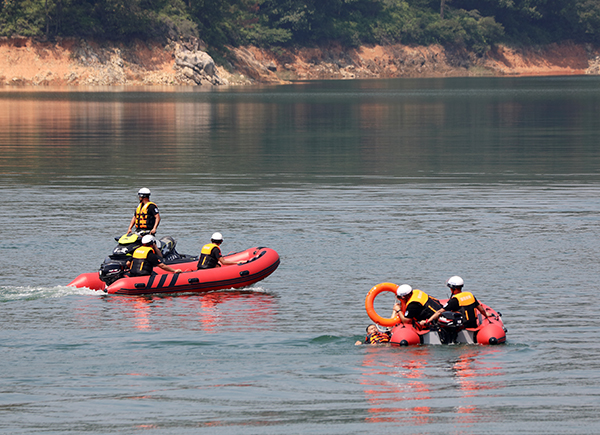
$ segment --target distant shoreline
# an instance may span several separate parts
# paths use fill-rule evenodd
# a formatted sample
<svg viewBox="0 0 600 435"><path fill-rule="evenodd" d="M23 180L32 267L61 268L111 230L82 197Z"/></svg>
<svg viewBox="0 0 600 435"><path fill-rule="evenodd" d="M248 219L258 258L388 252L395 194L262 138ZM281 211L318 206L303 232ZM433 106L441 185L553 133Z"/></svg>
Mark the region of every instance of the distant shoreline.
<svg viewBox="0 0 600 435"><path fill-rule="evenodd" d="M72 39L65 39L54 42L39 41L29 38L1 38L0 43L0 86L119 86L246 85L266 83L275 84L299 80L311 80L373 78L513 76L600 75L600 51L598 47L567 42L540 47L518 48L498 46L482 57L461 50L447 50L440 46L406 46L402 45L370 46L348 49L333 45L319 48L284 49L270 50L253 47L231 48L227 67L214 63L210 57L199 48L173 42L167 45L135 41L128 44L104 43Z"/></svg>

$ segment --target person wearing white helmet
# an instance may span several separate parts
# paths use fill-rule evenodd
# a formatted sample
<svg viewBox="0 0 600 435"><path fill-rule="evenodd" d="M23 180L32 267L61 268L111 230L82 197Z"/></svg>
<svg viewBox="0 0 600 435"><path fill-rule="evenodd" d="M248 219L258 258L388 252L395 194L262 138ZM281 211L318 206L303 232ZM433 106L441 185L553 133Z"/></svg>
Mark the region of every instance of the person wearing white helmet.
<svg viewBox="0 0 600 435"><path fill-rule="evenodd" d="M418 322L426 319L437 311L441 307L441 303L436 299L431 297L421 290L413 289L409 284L404 284L399 286L396 291L397 301L394 306L394 315L398 316L403 323L408 323L414 320Z"/></svg>
<svg viewBox="0 0 600 435"><path fill-rule="evenodd" d="M156 204L150 201L151 190L145 187L139 190L138 193L139 203L130 222L127 234L131 233L134 226L136 227L136 232L146 234L148 233L152 235L156 234L157 229L160 222L160 216L158 208Z"/></svg>
<svg viewBox="0 0 600 435"><path fill-rule="evenodd" d="M220 246L223 241L223 236L218 232L214 232L211 237L211 243L207 244L202 247L197 266L198 270L203 269L209 269L231 264L237 264L237 262L226 259L222 256Z"/></svg>
<svg viewBox="0 0 600 435"><path fill-rule="evenodd" d="M163 263L162 259L157 254L158 250L155 237L151 235L145 235L142 239L142 246L138 247L133 253L133 259L130 268L130 276L144 276L152 274L153 268L157 266L166 271L174 273L182 273L181 269L174 269Z"/></svg>
<svg viewBox="0 0 600 435"><path fill-rule="evenodd" d="M458 276L452 276L446 281L446 285L450 288L452 296L446 304L427 319L420 322L422 326L438 319L441 314L445 311L460 312L464 317L464 326L467 328L473 328L477 327L477 320L476 309L480 312L485 319L489 316L472 293L463 291L464 282L462 278Z"/></svg>

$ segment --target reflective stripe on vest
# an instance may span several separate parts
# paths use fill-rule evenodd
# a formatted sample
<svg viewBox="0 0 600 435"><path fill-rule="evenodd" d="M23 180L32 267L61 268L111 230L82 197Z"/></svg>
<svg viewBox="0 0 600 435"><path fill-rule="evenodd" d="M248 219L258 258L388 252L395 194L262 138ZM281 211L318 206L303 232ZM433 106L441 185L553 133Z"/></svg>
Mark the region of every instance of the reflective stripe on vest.
<svg viewBox="0 0 600 435"><path fill-rule="evenodd" d="M216 247L219 251L219 254L221 254L220 248L217 244L211 243L203 246L201 250L200 261L199 259L198 267L203 266L207 266L205 267L211 268L217 266L218 260L214 258L211 254L212 250Z"/></svg>
<svg viewBox="0 0 600 435"><path fill-rule="evenodd" d="M459 302L459 306L461 307L461 311L467 321L471 321L471 320L476 318L475 307L476 300L472 293L468 292L462 292L452 296L454 298Z"/></svg>
<svg viewBox="0 0 600 435"><path fill-rule="evenodd" d="M133 274L138 275L151 275L153 267L146 261L150 252L154 252L153 247L144 245L139 247L134 251L133 255L133 259L131 267Z"/></svg>
<svg viewBox="0 0 600 435"><path fill-rule="evenodd" d="M149 253L154 251L153 247L149 246L140 246L135 250L133 254L133 258L140 259L145 259L147 258Z"/></svg>
<svg viewBox="0 0 600 435"><path fill-rule="evenodd" d="M141 203L137 206L135 213L136 219L136 229L151 229L148 224L150 219L155 217L153 216L148 217L148 209L150 205L157 205L150 201L145 204Z"/></svg>
<svg viewBox="0 0 600 435"><path fill-rule="evenodd" d="M468 292L462 292L460 293L452 296L458 300L460 306L463 307L468 306L475 303L475 298L472 293Z"/></svg>
<svg viewBox="0 0 600 435"><path fill-rule="evenodd" d="M201 254L210 255L212 251L213 248L218 248L220 252L220 248L217 244L211 243L209 244L204 245L201 251Z"/></svg>

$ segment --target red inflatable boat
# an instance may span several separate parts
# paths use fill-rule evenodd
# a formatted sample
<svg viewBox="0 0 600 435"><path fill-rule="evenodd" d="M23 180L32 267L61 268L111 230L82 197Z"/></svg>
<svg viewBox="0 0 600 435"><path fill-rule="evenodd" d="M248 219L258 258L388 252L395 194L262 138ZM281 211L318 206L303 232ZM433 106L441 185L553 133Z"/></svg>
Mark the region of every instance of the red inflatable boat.
<svg viewBox="0 0 600 435"><path fill-rule="evenodd" d="M375 286L368 292L365 302L367 313L372 321L379 325L391 327L391 335L390 344L398 346L403 346L423 344L443 344L454 343L477 344L500 344L506 342L506 329L502 321L500 313L485 305L481 305L489 316L486 320L478 311L478 326L474 328L462 328L453 323L454 313L449 313L448 319L441 316L437 324L430 327L422 327L414 322L403 324L398 317L386 318L379 316L374 309L374 301L377 295L383 292L392 292L395 296L398 285L386 282ZM448 300L440 300L443 306Z"/></svg>
<svg viewBox="0 0 600 435"><path fill-rule="evenodd" d="M109 294L128 295L138 295L164 293L205 292L215 290L246 287L264 279L276 270L280 262L277 252L272 249L264 247L254 247L241 252L224 256L228 259L242 264L228 265L211 269L197 270L197 260L169 264L174 268L181 269L182 273L173 274L156 267L151 276L131 277L126 277L119 279L108 286L100 280L99 273L86 273L82 274L72 281L68 286L101 290Z"/></svg>

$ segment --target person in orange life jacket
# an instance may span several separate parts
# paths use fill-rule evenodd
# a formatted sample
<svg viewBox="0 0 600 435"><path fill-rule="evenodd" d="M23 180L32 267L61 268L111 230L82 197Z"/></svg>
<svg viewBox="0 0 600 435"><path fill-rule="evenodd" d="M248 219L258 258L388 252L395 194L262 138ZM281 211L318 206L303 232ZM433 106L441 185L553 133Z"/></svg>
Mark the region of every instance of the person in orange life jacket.
<svg viewBox="0 0 600 435"><path fill-rule="evenodd" d="M437 311L441 307L441 303L436 299L417 289L413 290L411 286L407 284L402 284L396 291L398 301L394 306L394 315L398 316L403 323L408 323L415 319L418 322L425 320Z"/></svg>
<svg viewBox="0 0 600 435"><path fill-rule="evenodd" d="M449 311L462 313L464 317L464 326L467 328L477 328L477 320L476 309L487 319L489 315L477 300L472 293L463 291L464 282L462 278L458 276L453 276L447 280L446 284L451 290L452 296L446 304L446 305L438 310L426 320L419 322L422 326L437 320L444 311Z"/></svg>
<svg viewBox="0 0 600 435"><path fill-rule="evenodd" d="M135 210L128 229L127 234L131 234L134 224L137 232L144 232L152 235L156 234L157 229L161 219L157 205L149 200L151 193L148 188L141 188L138 192L139 204Z"/></svg>
<svg viewBox="0 0 600 435"><path fill-rule="evenodd" d="M162 259L155 253L159 250L156 246L156 239L151 235L145 235L142 239L142 246L138 247L133 253L133 258L130 265L130 276L144 276L152 274L153 268L157 266L166 271L174 273L182 273L181 269L174 269L163 263Z"/></svg>
<svg viewBox="0 0 600 435"><path fill-rule="evenodd" d="M366 329L367 335L364 341L365 344L376 344L389 343L390 339L389 333L383 332L379 330L375 324L369 324ZM356 341L355 345L360 345L364 343L360 341Z"/></svg>
<svg viewBox="0 0 600 435"><path fill-rule="evenodd" d="M204 245L201 252L197 266L198 270L203 269L208 269L223 266L221 265L238 264L238 262L226 259L222 255L220 248L220 246L223 241L222 233L216 232L211 236L211 243Z"/></svg>

